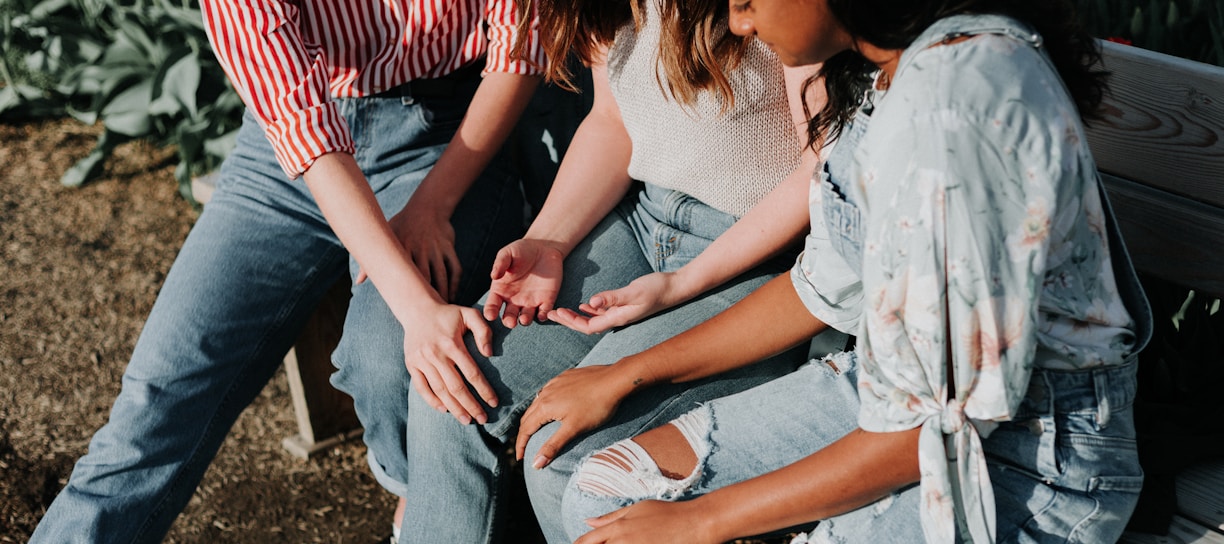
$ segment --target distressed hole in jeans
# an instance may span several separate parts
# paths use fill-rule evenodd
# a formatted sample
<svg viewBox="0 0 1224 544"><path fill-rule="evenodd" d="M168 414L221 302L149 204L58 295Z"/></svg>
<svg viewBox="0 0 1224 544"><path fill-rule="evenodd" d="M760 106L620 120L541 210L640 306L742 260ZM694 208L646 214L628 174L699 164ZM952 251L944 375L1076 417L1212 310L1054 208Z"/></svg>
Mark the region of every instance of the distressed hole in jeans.
<svg viewBox="0 0 1224 544"><path fill-rule="evenodd" d="M584 462L577 471L575 483L578 489L596 496L621 497L637 500L650 499L674 500L693 485L701 473L701 466L709 452L708 438L710 426L709 408L702 407L683 415L670 423L680 431L698 459L697 465L689 475L681 479L675 479L664 475L646 450L631 439L622 440L593 455Z"/></svg>

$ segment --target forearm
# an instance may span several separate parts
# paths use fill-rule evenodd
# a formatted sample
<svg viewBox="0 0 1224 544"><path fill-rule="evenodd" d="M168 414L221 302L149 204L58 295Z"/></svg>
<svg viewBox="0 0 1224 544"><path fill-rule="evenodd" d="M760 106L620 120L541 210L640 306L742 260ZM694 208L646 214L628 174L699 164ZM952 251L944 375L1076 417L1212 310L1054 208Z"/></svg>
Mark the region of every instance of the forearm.
<svg viewBox="0 0 1224 544"><path fill-rule="evenodd" d="M579 125L562 161L553 184L542 208L525 235L527 238L547 241L567 255L620 201L628 191L632 182L627 173L631 150L631 143L608 83L606 67L601 61L591 67L594 93L592 109Z"/></svg>
<svg viewBox="0 0 1224 544"><path fill-rule="evenodd" d="M816 163L815 155L805 154L805 159L797 169L729 229L712 242L700 255L675 273L678 290L674 303L684 302L715 287L779 254L800 241L808 230L809 222L807 203L809 180Z"/></svg>
<svg viewBox="0 0 1224 544"><path fill-rule="evenodd" d="M815 150L805 147L800 150L800 165L733 226L716 240L699 256L676 273L676 285L680 288L676 302L687 300L716 286L778 254L786 248L802 239L809 226L808 194L811 176L821 161ZM820 66L793 67L784 68L788 105L798 141L805 141L807 116L804 111L805 100L810 111L819 111L825 101L822 91L816 86L803 96L803 84Z"/></svg>
<svg viewBox="0 0 1224 544"><path fill-rule="evenodd" d="M889 433L873 433L857 429L831 445L789 466L743 482L717 490L693 500L700 502L710 541L728 541L737 537L768 532L841 514L870 503L919 480L918 443L920 429Z"/></svg>
<svg viewBox="0 0 1224 544"><path fill-rule="evenodd" d="M486 75L474 95L467 112L456 133L434 166L410 199L408 204L448 219L464 195L488 165L505 142L531 98L540 77L494 72Z"/></svg>
<svg viewBox="0 0 1224 544"><path fill-rule="evenodd" d="M695 380L752 364L809 340L827 327L807 310L792 285L789 275L783 273L715 317L652 348L616 362L622 377L636 389L659 383L675 383Z"/></svg>
<svg viewBox="0 0 1224 544"><path fill-rule="evenodd" d="M427 283L413 264L407 251L394 235L362 173L351 155L340 153L331 153L319 157L303 176L307 185L332 229L373 282L400 322L408 321L411 314L426 306L442 304L441 298Z"/></svg>

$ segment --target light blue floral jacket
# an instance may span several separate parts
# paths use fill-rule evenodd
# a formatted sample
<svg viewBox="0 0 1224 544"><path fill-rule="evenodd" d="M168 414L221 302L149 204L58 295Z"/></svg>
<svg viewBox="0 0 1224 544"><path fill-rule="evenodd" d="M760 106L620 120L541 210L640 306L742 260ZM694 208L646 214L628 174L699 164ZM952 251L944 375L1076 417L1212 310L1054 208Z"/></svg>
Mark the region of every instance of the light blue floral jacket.
<svg viewBox="0 0 1224 544"><path fill-rule="evenodd" d="M957 533L980 543L995 540L995 504L981 444L999 421L1009 421L1026 393L1032 368L1075 369L1122 364L1147 338L1139 338L1137 320L1150 321L1144 302L1132 317L1115 280L1134 282L1126 251L1111 252L1107 208L1076 107L1041 48L1042 37L1007 17L955 16L935 23L903 54L888 91L869 92L869 101L831 154L826 170L814 179L810 197L812 233L791 277L810 312L833 326L858 335L861 407L859 425L867 431L886 432L921 428L920 453L923 529L928 542L953 543Z"/></svg>

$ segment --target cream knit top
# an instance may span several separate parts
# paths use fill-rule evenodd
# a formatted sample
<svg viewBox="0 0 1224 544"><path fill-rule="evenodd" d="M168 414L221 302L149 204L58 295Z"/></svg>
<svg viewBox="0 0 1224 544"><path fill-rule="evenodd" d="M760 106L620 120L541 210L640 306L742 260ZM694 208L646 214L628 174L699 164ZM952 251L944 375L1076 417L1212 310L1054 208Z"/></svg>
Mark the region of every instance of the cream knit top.
<svg viewBox="0 0 1224 544"><path fill-rule="evenodd" d="M657 58L661 29L657 0L647 0L647 21L636 33L631 23L619 30L608 52L608 71L611 88L633 147L628 173L635 179L688 194L714 208L740 218L798 166L801 146L789 111L782 68L774 53L757 40L751 41L740 64L728 76L735 98L733 107L723 113L720 97L709 91L701 92L695 104L683 106L666 91L666 78Z"/></svg>

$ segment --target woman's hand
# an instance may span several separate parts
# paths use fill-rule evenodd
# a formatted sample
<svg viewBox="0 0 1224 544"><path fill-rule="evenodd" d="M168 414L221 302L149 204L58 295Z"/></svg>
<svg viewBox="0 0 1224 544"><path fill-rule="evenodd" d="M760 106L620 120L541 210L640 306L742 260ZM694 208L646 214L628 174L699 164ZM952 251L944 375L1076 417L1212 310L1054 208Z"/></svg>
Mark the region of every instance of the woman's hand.
<svg viewBox="0 0 1224 544"><path fill-rule="evenodd" d="M488 406L497 406L498 402L495 391L485 378L464 344L464 335L470 331L481 354L491 356L492 330L476 309L438 303L428 315L405 326L404 346L405 364L414 387L427 404L441 411L448 411L464 425L474 420L483 424L487 419L484 409L472 393L472 388Z"/></svg>
<svg viewBox="0 0 1224 544"><path fill-rule="evenodd" d="M623 288L599 293L591 297L589 303L581 304L578 309L586 315L563 308L549 312L547 318L579 332L590 334L597 333L638 321L684 301L686 297L681 295L676 273L656 272L638 278Z"/></svg>
<svg viewBox="0 0 1224 544"><path fill-rule="evenodd" d="M708 543L715 544L724 540L708 536L708 526L711 521L707 512L702 512L698 499L693 501L669 502L652 500L640 502L622 509L585 521L594 529L576 540L575 544L662 542Z"/></svg>
<svg viewBox="0 0 1224 544"><path fill-rule="evenodd" d="M538 469L548 464L562 447L577 435L596 428L610 419L622 400L631 392L636 384L632 378L622 377L615 365L598 365L570 369L558 375L545 385L521 418L515 447L517 458L522 460L528 440L533 434L545 425L554 421L559 422L559 428L541 447L537 456L532 462L532 466Z"/></svg>
<svg viewBox="0 0 1224 544"><path fill-rule="evenodd" d="M440 215L433 210L415 206L411 202L389 220L389 224L396 237L409 253L414 264L424 278L446 302L453 301L458 295L462 268L455 249L455 232L448 218ZM366 278L366 272L360 269L354 283L362 283Z"/></svg>
<svg viewBox="0 0 1224 544"><path fill-rule="evenodd" d="M484 310L484 317L490 321L496 320L500 312L504 326L512 328L517 324L528 325L538 316L543 321L554 304L562 282L564 252L553 243L534 239L519 239L498 251L491 273L492 282Z"/></svg>

